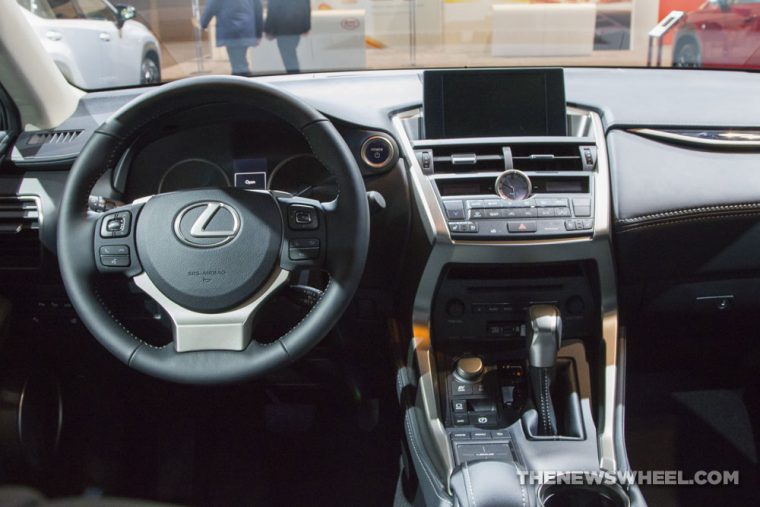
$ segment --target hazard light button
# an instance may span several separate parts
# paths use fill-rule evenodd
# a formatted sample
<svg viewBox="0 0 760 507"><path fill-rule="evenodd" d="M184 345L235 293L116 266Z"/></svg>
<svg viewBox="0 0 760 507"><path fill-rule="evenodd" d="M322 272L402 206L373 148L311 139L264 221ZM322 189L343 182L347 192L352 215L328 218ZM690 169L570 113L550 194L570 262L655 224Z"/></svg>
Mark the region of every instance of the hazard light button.
<svg viewBox="0 0 760 507"><path fill-rule="evenodd" d="M508 224L508 231L511 233L535 233L537 230L537 221L509 221Z"/></svg>

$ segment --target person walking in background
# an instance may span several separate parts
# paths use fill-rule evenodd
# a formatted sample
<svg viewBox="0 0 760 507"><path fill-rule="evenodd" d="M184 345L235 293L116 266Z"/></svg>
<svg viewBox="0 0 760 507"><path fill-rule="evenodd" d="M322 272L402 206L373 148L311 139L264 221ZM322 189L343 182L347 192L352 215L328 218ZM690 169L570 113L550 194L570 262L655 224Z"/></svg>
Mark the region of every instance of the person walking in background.
<svg viewBox="0 0 760 507"><path fill-rule="evenodd" d="M262 36L263 26L263 17L261 0L208 0L200 20L201 28L206 30L212 18L216 17L216 45L227 49L233 75L250 76L251 72L247 57L248 48L258 46Z"/></svg>
<svg viewBox="0 0 760 507"><path fill-rule="evenodd" d="M271 40L276 39L278 47L285 69L287 73L298 73L300 70L297 53L297 49L301 36L308 34L311 28L311 11L310 0L268 0L267 15L264 30L267 39Z"/></svg>

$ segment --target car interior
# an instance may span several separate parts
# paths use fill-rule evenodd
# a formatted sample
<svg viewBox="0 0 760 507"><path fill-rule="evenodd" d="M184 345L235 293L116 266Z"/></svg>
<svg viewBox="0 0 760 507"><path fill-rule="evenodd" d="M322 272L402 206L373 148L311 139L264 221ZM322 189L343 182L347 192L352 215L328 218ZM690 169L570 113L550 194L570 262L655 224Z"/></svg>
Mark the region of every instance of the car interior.
<svg viewBox="0 0 760 507"><path fill-rule="evenodd" d="M756 505L760 498L760 342L757 338L760 281L760 75L747 71L578 67L422 68L293 74L255 77L201 75L156 85L84 92L70 85L24 30L7 30L15 20L0 11L0 506L75 505L190 505L535 506ZM541 472L578 473L601 478L643 471L676 471L688 478L714 470L738 473L738 484L695 487L663 485L654 480L540 484L525 479Z"/></svg>

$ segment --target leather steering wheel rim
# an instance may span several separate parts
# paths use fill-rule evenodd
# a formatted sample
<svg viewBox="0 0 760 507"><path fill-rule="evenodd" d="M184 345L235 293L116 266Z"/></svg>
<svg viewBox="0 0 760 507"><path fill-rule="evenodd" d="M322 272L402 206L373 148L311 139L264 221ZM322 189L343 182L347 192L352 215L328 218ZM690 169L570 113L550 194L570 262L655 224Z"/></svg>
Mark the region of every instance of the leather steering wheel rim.
<svg viewBox="0 0 760 507"><path fill-rule="evenodd" d="M272 87L243 78L217 76L190 78L162 86L133 100L97 129L82 151L71 170L64 191L58 219L57 246L61 275L71 302L85 326L106 349L128 366L149 375L180 383L211 384L233 382L260 376L296 360L318 343L337 322L349 304L359 284L366 260L369 240L369 213L364 183L354 157L332 124L318 112L298 99ZM242 351L208 350L178 353L173 346L155 347L131 333L114 316L97 292L94 282L99 275L93 245L97 232L97 217L88 211L88 199L91 189L100 177L115 166L126 148L154 121L190 108L215 103L245 105L271 113L297 129L308 142L314 154L334 176L339 190L338 198L328 205L332 218L327 224L326 239L330 253L323 263L331 278L321 298L299 324L275 342L264 344L253 341Z"/></svg>

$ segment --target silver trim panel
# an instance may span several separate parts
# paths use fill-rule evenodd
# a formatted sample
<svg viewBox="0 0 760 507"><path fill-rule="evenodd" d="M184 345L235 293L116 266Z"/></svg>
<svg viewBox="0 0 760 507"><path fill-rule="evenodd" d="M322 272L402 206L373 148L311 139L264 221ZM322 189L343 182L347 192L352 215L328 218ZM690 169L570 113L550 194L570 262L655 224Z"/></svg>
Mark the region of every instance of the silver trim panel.
<svg viewBox="0 0 760 507"><path fill-rule="evenodd" d="M709 139L697 137L669 131L645 128L628 129L628 131L642 136L661 140L677 142L677 143L704 147L721 148L741 148L745 149L754 148L760 148L760 133L748 133L725 131L726 137L735 136L735 139ZM742 135L746 138L741 139Z"/></svg>
<svg viewBox="0 0 760 507"><path fill-rule="evenodd" d="M617 344L617 291L610 230L611 214L611 186L604 130L598 114L577 108L568 108L568 114L586 119L581 121L583 133L594 137L583 137L583 142L595 142L597 149L597 165L593 175L595 196L593 236L584 237L515 241L488 241L452 240L445 214L434 187L434 178L425 175L414 153L414 145L429 146L430 141L411 141L404 124L411 123L422 111L418 108L396 114L391 120L403 155L408 164L414 199L420 212L424 229L432 248L416 293L413 310L414 352L420 371L420 404L424 411L429 440L434 449L427 449L436 467L446 471L442 476L447 480L452 470L454 459L439 412L437 378L431 341L431 320L433 300L440 275L446 265L452 263L532 263L594 260L597 266L601 293L602 337L605 353L603 376L602 408L598 436L599 464L604 470L617 470L617 463L614 448L614 420Z"/></svg>
<svg viewBox="0 0 760 507"><path fill-rule="evenodd" d="M167 312L173 323L173 334L176 351L183 352L213 350L243 351L251 341L251 332L253 319L261 305L278 289L288 281L290 274L288 270L279 269L273 273L264 286L255 296L235 309L220 313L203 313L195 312L175 303L158 289L148 275L144 272L133 278L136 285L152 298Z"/></svg>

